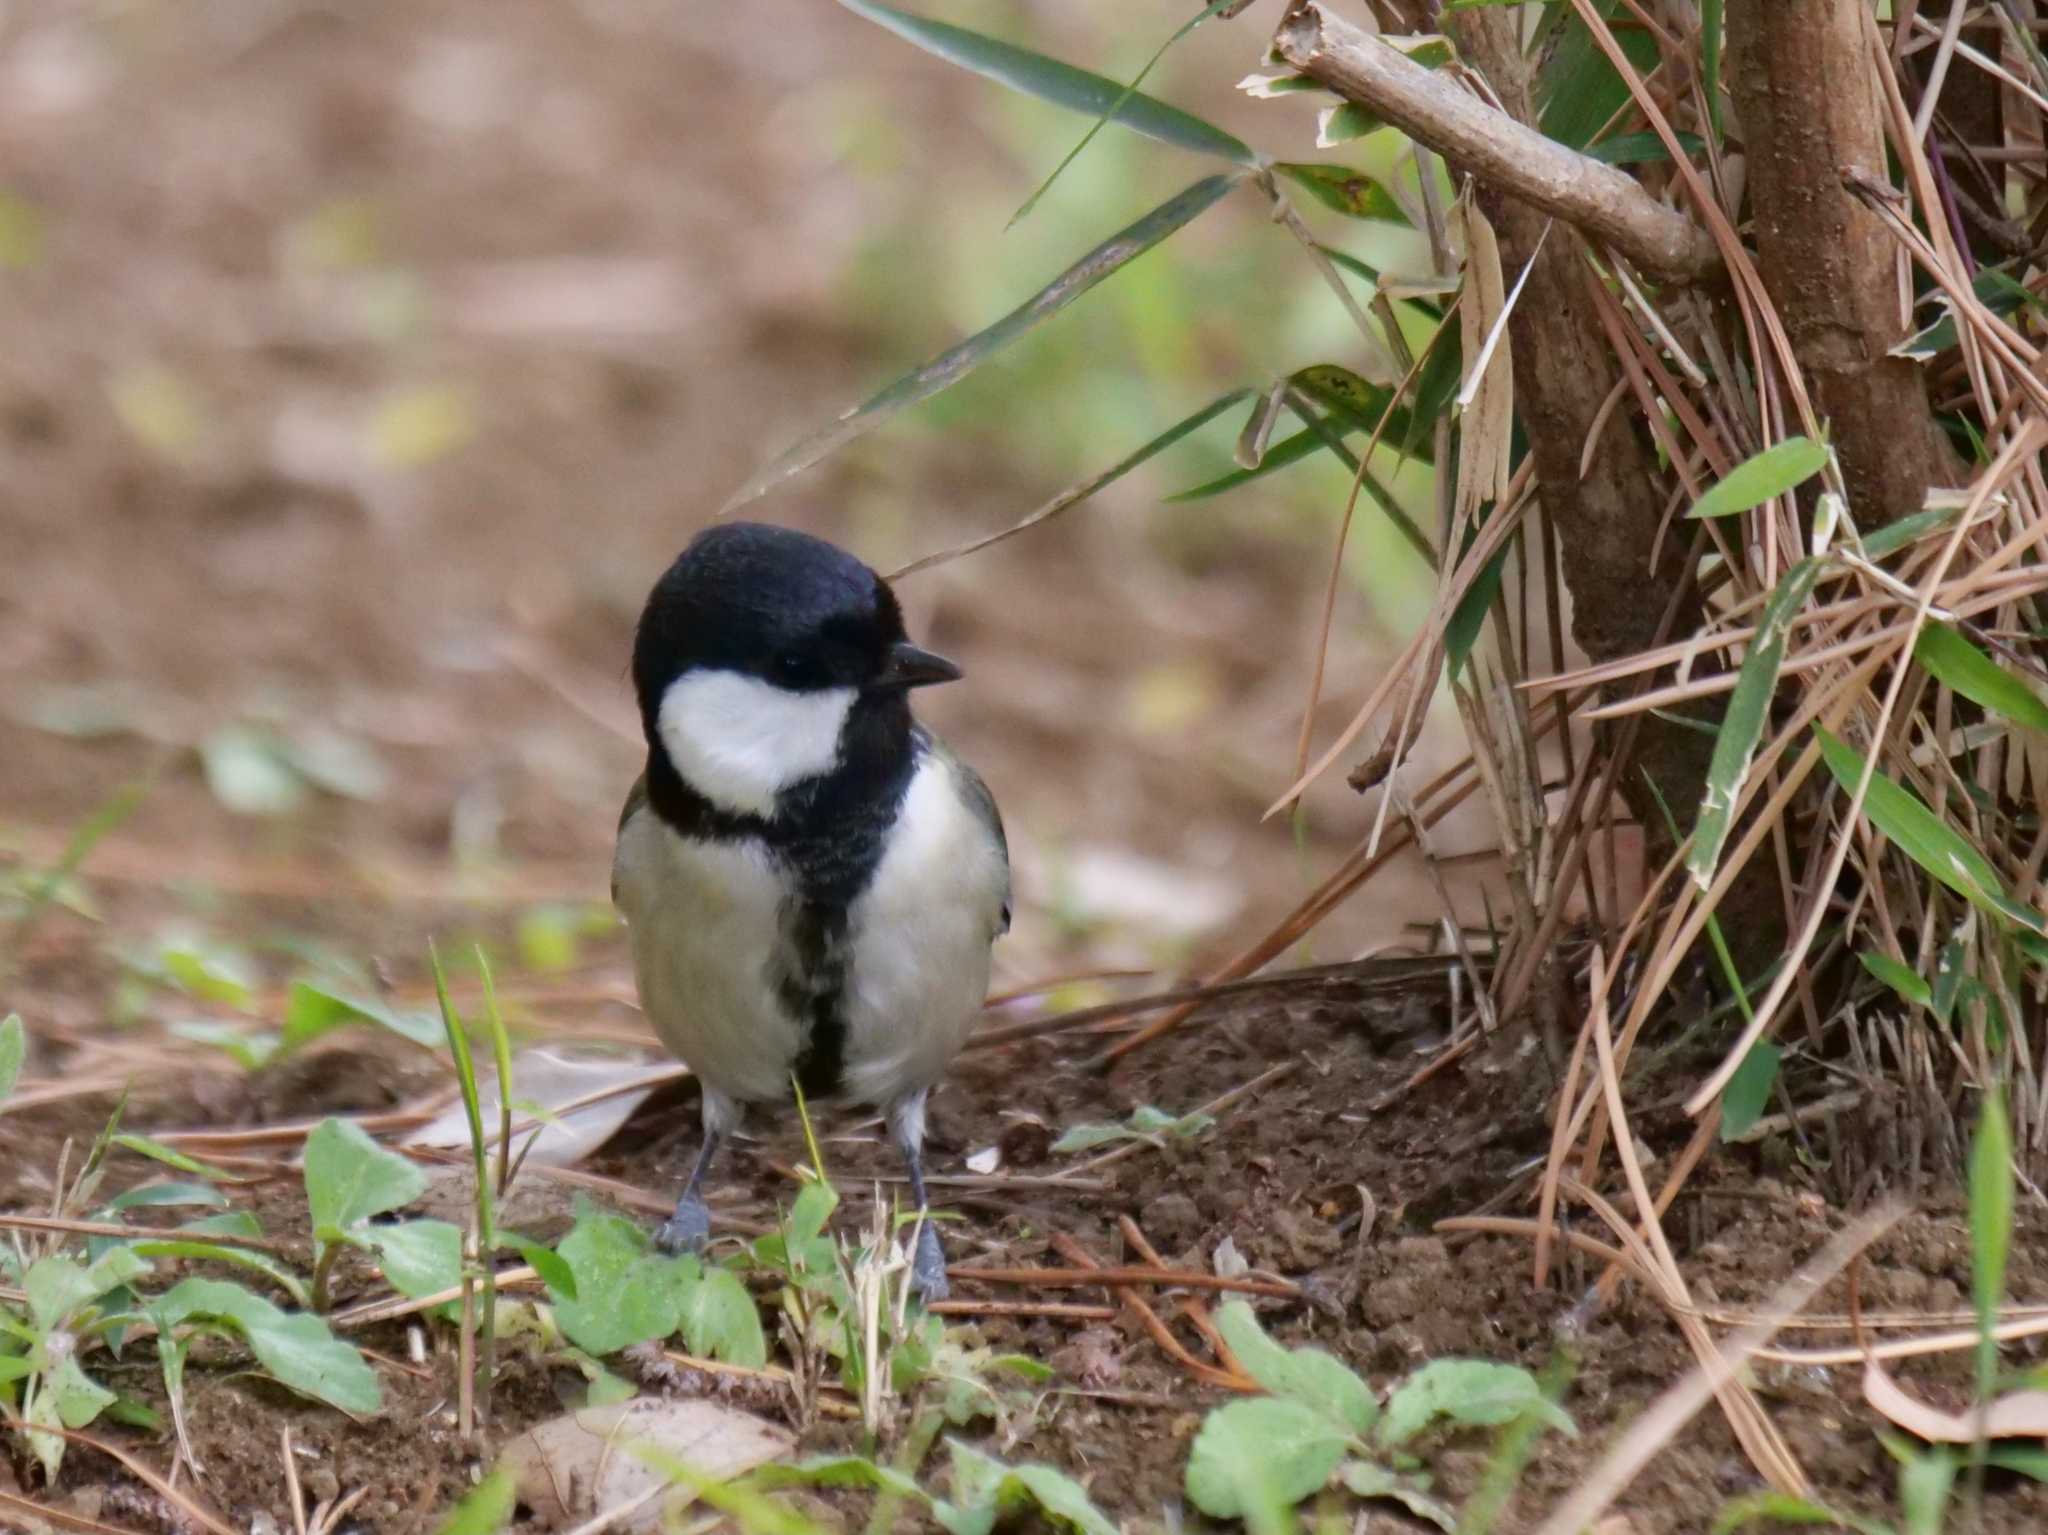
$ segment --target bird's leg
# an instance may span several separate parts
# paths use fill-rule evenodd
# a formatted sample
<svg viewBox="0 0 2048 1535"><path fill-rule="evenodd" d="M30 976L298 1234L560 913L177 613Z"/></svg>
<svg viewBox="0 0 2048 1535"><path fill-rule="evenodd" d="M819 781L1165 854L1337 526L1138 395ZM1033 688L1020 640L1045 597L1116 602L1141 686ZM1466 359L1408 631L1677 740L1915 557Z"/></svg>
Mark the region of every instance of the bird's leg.
<svg viewBox="0 0 2048 1535"><path fill-rule="evenodd" d="M924 1178L921 1149L925 1120L925 1091L919 1091L890 1108L888 1116L892 1134L905 1161L912 1201L923 1219L919 1223L912 1261L912 1286L927 1303L946 1299L950 1292L943 1249L936 1226L929 1218L929 1205Z"/></svg>
<svg viewBox="0 0 2048 1535"><path fill-rule="evenodd" d="M672 1214L655 1232L655 1242L661 1250L670 1254L701 1253L710 1240L710 1214L701 1196L701 1187L707 1171L724 1136L706 1124L700 1153Z"/></svg>
<svg viewBox="0 0 2048 1535"><path fill-rule="evenodd" d="M707 1082L702 1089L703 1144L691 1174L679 1198L672 1216L657 1229L654 1239L661 1250L670 1253L701 1253L709 1241L710 1216L700 1193L704 1178L724 1138L741 1125L745 1110L739 1102L711 1088Z"/></svg>

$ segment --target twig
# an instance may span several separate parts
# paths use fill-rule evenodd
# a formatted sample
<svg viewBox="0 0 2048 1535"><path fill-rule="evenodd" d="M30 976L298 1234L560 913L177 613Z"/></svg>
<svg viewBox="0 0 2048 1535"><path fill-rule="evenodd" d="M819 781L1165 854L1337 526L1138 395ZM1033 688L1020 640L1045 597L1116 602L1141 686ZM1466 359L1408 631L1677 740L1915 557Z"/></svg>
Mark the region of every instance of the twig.
<svg viewBox="0 0 2048 1535"><path fill-rule="evenodd" d="M934 1314L973 1317L1025 1317L1083 1321L1113 1321L1119 1312L1117 1307L1079 1303L1018 1301L955 1298L927 1304L926 1310Z"/></svg>
<svg viewBox="0 0 2048 1535"><path fill-rule="evenodd" d="M1161 1266L1128 1266L1097 1268L1077 1266L1070 1268L949 1268L951 1278L985 1283L1060 1288L1143 1286L1182 1287L1241 1293L1280 1299L1301 1299L1302 1289L1291 1282L1228 1277Z"/></svg>
<svg viewBox="0 0 2048 1535"><path fill-rule="evenodd" d="M1201 1361L1186 1349L1141 1296L1127 1292L1121 1296L1122 1305L1131 1312L1160 1347L1201 1383L1248 1392L1259 1390L1256 1383ZM1075 1239L1063 1232L1054 1232L1051 1239L1056 1249L1077 1266L1076 1273L1096 1276L1097 1281L1117 1271L1101 1269Z"/></svg>
<svg viewBox="0 0 2048 1535"><path fill-rule="evenodd" d="M308 1535L302 1491L297 1472L290 1425L285 1425L281 1432L281 1449L286 1485L288 1506L296 1535Z"/></svg>
<svg viewBox="0 0 2048 1535"><path fill-rule="evenodd" d="M1282 20L1273 42L1278 53L1293 68L1387 121L1481 179L1575 225L1618 250L1659 279L1690 283L1713 272L1720 263L1713 240L1687 217L1661 204L1624 172L1572 150L1490 106L1440 72L1430 71L1379 39L1322 11L1312 0L1298 0Z"/></svg>

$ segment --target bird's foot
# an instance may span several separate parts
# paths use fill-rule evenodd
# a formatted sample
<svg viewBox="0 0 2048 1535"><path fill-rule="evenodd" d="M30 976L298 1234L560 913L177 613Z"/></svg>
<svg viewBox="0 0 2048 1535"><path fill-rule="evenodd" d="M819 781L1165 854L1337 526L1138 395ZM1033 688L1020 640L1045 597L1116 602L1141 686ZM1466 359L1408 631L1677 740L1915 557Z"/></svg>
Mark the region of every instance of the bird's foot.
<svg viewBox="0 0 2048 1535"><path fill-rule="evenodd" d="M708 1244L710 1235L710 1214L702 1198L687 1193L679 1200L671 1217L656 1229L654 1240L660 1250L671 1255L701 1254Z"/></svg>
<svg viewBox="0 0 2048 1535"><path fill-rule="evenodd" d="M912 1262L912 1287L926 1303L948 1299L950 1293L945 1256L935 1224L928 1217L918 1231Z"/></svg>

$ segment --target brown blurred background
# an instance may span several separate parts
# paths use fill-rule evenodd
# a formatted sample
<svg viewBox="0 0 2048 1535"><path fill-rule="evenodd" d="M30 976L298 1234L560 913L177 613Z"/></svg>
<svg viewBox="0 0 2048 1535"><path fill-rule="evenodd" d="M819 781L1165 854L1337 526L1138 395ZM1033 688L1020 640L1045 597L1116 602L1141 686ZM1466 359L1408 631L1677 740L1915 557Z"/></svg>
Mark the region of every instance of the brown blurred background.
<svg viewBox="0 0 2048 1535"><path fill-rule="evenodd" d="M154 768L156 786L103 854L111 867L195 885L258 866L512 891L518 900L603 901L615 808L639 757L624 670L631 621L653 576L738 484L793 438L1025 298L1093 244L1205 172L1192 158L1108 129L1017 228L1003 226L1088 123L951 69L824 0L715 5L658 0L111 0L7 5L0 22L0 831L44 856L120 785ZM1235 947L1281 912L1366 829L1371 808L1331 776L1294 826L1258 815L1288 781L1346 472L1325 458L1217 499L1172 507L1161 497L1229 469L1237 412L1098 498L1023 538L903 583L915 630L966 664L970 681L930 696L926 716L985 771L1009 815L1025 901L1003 980L1086 957L1168 965ZM1356 352L1350 321L1255 195L1242 192L968 380L748 509L836 537L882 569L1013 520L1232 386ZM1363 508L1340 594L1319 751L1429 603L1429 573ZM1313 113L1239 95L1271 18L1209 24L1171 54L1146 87L1297 159L1312 156ZM1183 18L1183 8L951 0L926 10L1126 79ZM1316 935L1317 959L1407 937L1439 904L1415 869ZM1425 769L1463 753L1454 717L1440 706L1419 757ZM1478 802L1438 840L1446 855L1491 844ZM1354 223L1337 232L1399 264L1407 237ZM1427 473L1390 475L1418 519L1431 517ZM1452 871L1475 921L1477 865Z"/></svg>

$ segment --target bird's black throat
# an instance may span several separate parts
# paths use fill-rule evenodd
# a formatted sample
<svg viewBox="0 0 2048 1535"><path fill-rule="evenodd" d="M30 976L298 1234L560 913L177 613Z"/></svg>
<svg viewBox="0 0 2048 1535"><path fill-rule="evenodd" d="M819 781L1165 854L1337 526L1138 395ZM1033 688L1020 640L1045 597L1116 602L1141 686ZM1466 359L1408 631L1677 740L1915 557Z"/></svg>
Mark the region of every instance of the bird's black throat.
<svg viewBox="0 0 2048 1535"><path fill-rule="evenodd" d="M803 1044L791 1070L806 1097L829 1097L842 1086L847 1035L844 1003L850 957L847 950L849 909L872 879L929 739L911 721L907 701L899 691L861 696L850 713L842 733L840 758L830 771L784 789L771 816L729 811L714 804L685 781L658 744L651 747L645 780L649 805L678 835L700 841L758 841L787 876L789 887L780 915L780 933L765 981L801 1028Z"/></svg>

